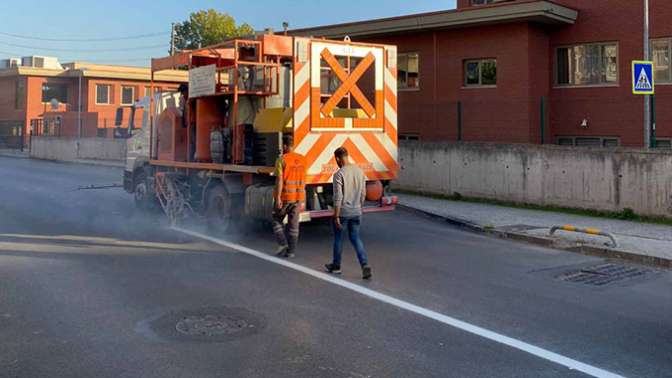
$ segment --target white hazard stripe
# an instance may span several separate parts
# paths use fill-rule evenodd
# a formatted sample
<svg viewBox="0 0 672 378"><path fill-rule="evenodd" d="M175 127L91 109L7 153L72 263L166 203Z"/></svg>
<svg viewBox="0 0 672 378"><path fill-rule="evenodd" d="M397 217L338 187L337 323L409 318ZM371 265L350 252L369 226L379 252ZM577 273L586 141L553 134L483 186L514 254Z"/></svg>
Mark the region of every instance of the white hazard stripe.
<svg viewBox="0 0 672 378"><path fill-rule="evenodd" d="M309 116L310 114L310 98L309 98L302 104L301 104L295 112L294 117L294 124L295 130L302 125Z"/></svg>
<svg viewBox="0 0 672 378"><path fill-rule="evenodd" d="M398 119L397 113L387 100L385 102L385 117L389 122L392 127L396 130L398 129L398 122L397 117Z"/></svg>
<svg viewBox="0 0 672 378"><path fill-rule="evenodd" d="M347 136L343 135L336 135L333 139L324 149L309 169L308 172L309 175L314 175L321 174L323 165L328 164L332 157L334 152L337 148L341 147L347 138Z"/></svg>
<svg viewBox="0 0 672 378"><path fill-rule="evenodd" d="M348 137L355 145L364 156L368 162L372 164L375 171L380 172L384 172L388 170L386 166L375 152L366 141L360 134L353 134Z"/></svg>
<svg viewBox="0 0 672 378"><path fill-rule="evenodd" d="M296 75L295 80L295 85L296 91L300 90L305 84L308 81L309 77L310 68L310 64L304 64L304 65L299 71Z"/></svg>
<svg viewBox="0 0 672 378"><path fill-rule="evenodd" d="M321 135L313 133L308 133L305 137L299 144L299 145L295 147L295 152L297 153L305 156L310 150L317 141Z"/></svg>
<svg viewBox="0 0 672 378"><path fill-rule="evenodd" d="M382 134L376 133L375 135L376 137L381 143L389 154L394 160L396 162L398 162L398 148L396 144L392 141L388 134Z"/></svg>
<svg viewBox="0 0 672 378"><path fill-rule="evenodd" d="M392 74L389 69L385 69L385 84L386 82L388 88L391 90L395 97L397 96L397 82L393 75Z"/></svg>

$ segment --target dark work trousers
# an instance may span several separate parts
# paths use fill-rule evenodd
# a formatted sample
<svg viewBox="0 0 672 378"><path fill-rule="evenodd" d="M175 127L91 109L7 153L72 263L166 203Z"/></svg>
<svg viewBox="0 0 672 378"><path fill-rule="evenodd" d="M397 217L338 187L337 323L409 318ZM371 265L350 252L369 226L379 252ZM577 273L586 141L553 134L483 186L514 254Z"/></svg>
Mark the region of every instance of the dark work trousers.
<svg viewBox="0 0 672 378"><path fill-rule="evenodd" d="M288 253L295 253L298 242L299 235L300 213L300 203L287 203L280 209L275 209L273 213L273 230L279 245L283 247L288 247ZM286 228L284 224L284 219L287 215L288 221Z"/></svg>

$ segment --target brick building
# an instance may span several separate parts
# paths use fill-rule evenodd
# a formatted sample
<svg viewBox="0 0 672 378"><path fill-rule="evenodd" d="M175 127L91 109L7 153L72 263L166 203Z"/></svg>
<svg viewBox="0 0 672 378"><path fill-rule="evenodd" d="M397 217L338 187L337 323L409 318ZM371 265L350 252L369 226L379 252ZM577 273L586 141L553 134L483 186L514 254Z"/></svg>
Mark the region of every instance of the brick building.
<svg viewBox="0 0 672 378"><path fill-rule="evenodd" d="M631 61L643 59L643 2L632 0L590 1L582 0L458 0L457 9L445 11L297 30L292 34L341 38L347 35L356 40L398 45L399 89L399 126L401 139L483 141L525 143L550 143L573 145L642 147L644 142L644 98L631 95ZM672 3L668 0L651 0L651 48L656 67L657 136L660 147L669 147L672 139L672 68L670 61L672 50Z"/></svg>
<svg viewBox="0 0 672 378"><path fill-rule="evenodd" d="M150 93L150 72L148 68L79 63L72 63L61 65L54 59L32 58L23 58L24 66L11 61L5 61L6 68L0 68L0 142L17 144L19 134L27 136L30 132L68 137L77 137L80 117L82 121L82 137L102 136L111 138L115 126L128 125L129 111L131 105L138 99ZM180 83L189 81L186 72L173 71L159 73L155 79L155 90L176 90ZM81 82L81 114L79 97Z"/></svg>

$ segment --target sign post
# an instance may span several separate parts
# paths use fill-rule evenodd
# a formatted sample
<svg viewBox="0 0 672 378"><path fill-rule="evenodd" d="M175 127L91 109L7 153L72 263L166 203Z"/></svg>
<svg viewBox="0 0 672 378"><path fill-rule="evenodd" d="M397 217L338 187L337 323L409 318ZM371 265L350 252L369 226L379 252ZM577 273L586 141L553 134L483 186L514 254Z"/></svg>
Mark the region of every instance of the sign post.
<svg viewBox="0 0 672 378"><path fill-rule="evenodd" d="M654 63L650 61L632 61L632 90L634 95L645 95L648 100L650 95L650 101L645 102L646 109L645 116L645 120L647 124L646 130L646 134L649 138L645 142L645 147L650 148L654 148L656 145L655 135L656 129L655 117L652 113L655 109L655 88L654 67Z"/></svg>

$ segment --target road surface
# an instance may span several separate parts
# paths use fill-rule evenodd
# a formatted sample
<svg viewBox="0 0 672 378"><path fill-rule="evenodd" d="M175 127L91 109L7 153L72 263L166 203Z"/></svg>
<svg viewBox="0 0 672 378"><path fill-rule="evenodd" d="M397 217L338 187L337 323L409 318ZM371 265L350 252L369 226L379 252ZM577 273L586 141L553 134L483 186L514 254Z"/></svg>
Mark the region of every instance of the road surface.
<svg viewBox="0 0 672 378"><path fill-rule="evenodd" d="M374 273L373 282L362 282L353 251L346 248L341 285L311 274L329 260L330 230L327 224L305 224L296 260L299 270L248 254L239 247L229 248L168 229L160 214L141 214L133 208L132 198L120 189L77 191L78 186L119 184L122 173L116 169L0 157L0 377L90 376L101 377L576 377L589 376L672 377L672 273L653 269L639 278L595 286L561 280L566 273L602 264L605 260L477 235L407 211L366 216L362 230ZM248 229L234 237L220 238L255 252L271 253L274 249L271 233ZM465 328L430 318L432 313L465 322ZM568 368L577 362L594 369L586 373ZM520 349L501 342L499 335L521 343ZM568 364L557 363L557 358L567 358Z"/></svg>

